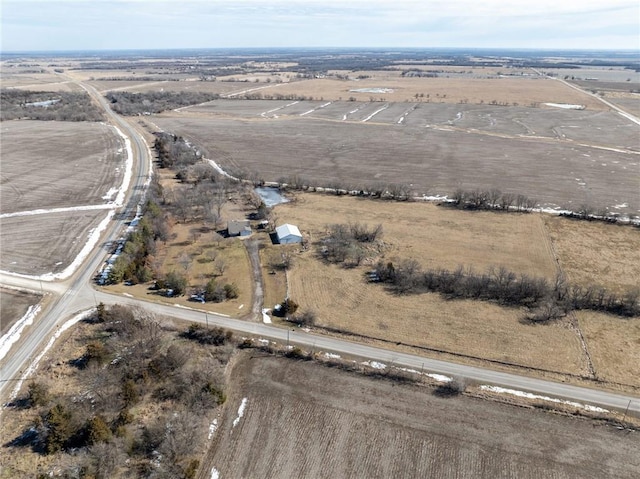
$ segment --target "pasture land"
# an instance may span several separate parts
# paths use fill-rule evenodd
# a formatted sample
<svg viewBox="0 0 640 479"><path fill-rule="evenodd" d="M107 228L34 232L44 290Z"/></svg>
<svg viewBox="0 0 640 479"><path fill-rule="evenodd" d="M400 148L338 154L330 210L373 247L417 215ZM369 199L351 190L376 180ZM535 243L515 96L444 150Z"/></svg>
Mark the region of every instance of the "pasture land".
<svg viewBox="0 0 640 479"><path fill-rule="evenodd" d="M639 154L615 150L628 147L637 148L637 126L618 115L603 112L555 110L456 105L398 104L343 102L319 108L327 103L317 102L311 104L287 102L244 102L234 114L235 102L221 101L180 112L152 116L151 121L163 129L187 138L204 149L207 156L231 171L242 170L258 174L269 182L297 175L321 186L341 185L346 188L365 189L377 184L397 183L411 185L414 194L450 194L458 188L469 190L497 188L536 199L541 205L576 210L583 204L634 215L640 211L640 199L637 195ZM386 106L368 121L362 121ZM267 120L264 116L275 115L279 117ZM345 115L355 121L342 121ZM293 114L285 114L290 107Z"/></svg>
<svg viewBox="0 0 640 479"><path fill-rule="evenodd" d="M210 479L213 469L220 477L309 478L353 477L462 478L489 477L553 477L563 479L589 477L635 477L640 464L637 456L638 440L636 435L584 420L549 414L541 411L494 403L462 396L445 398L435 396L432 389L364 377L310 363L271 357L258 357L240 356L230 375L233 379L218 429L199 473L199 479ZM246 397L243 415L238 418L238 409Z"/></svg>
<svg viewBox="0 0 640 479"><path fill-rule="evenodd" d="M40 295L4 288L0 288L0 336L6 334L10 327L17 321L25 315L29 307L38 303L41 299Z"/></svg>
<svg viewBox="0 0 640 479"><path fill-rule="evenodd" d="M278 223L290 222L298 225L311 244L310 250L296 253L288 275L290 296L305 310L313 310L317 316L317 325L384 341L430 350L432 354L451 353L461 360L482 359L570 375L588 375L588 363L579 338L568 319L542 326L534 326L522 321L526 311L473 300L446 300L434 293L398 296L387 291L383 285L367 282L366 273L378 258L395 262L401 259L415 259L426 269L455 269L458 265L472 266L475 271L482 272L491 266L504 266L513 272L548 278L552 283L557 271L555 256L570 282L582 285L598 284L617 292L627 291L635 286L640 260L635 260L640 247L636 231L633 227L590 223L536 214L505 214L486 212L466 212L420 203L395 203L319 194L300 194L290 203L278 205L273 211ZM358 222L370 225L382 224L384 248L381 254L357 268L349 269L325 263L318 254L317 243L327 233L327 224ZM637 321L611 317L606 322L611 337L633 337ZM618 369L615 377L602 376L608 381L633 385L637 383L634 366ZM625 348L615 353L629 364L636 360L633 348ZM607 362L609 356L600 354L599 365L603 371L615 368L618 360ZM587 350L595 346L593 340L585 334Z"/></svg>
<svg viewBox="0 0 640 479"><path fill-rule="evenodd" d="M356 81L350 80L340 80L328 78L292 82L278 86L277 93L310 96L317 100L346 100L353 96L357 101L366 101L372 98L379 101L402 102L420 100L424 102L449 103L489 104L493 102L503 105L522 105L527 106L546 102L580 104L585 105L588 109L599 110L607 109L600 102L590 96L572 89L559 82L544 78L507 78L485 79L463 78L400 78L398 72L381 71L373 77ZM354 90L369 89L383 88L394 90L382 93L359 92Z"/></svg>
<svg viewBox="0 0 640 479"><path fill-rule="evenodd" d="M640 322L638 318L622 319L591 311L578 311L576 315L580 328L583 333L598 378L607 382L622 383L640 387Z"/></svg>
<svg viewBox="0 0 640 479"><path fill-rule="evenodd" d="M560 266L570 282L581 286L598 285L620 294L639 287L638 280L640 276L640 235L637 228L620 225L612 225L595 222L585 222L544 215L543 219L550 236L554 249L558 256Z"/></svg>
<svg viewBox="0 0 640 479"><path fill-rule="evenodd" d="M2 131L2 187L0 191L0 212L5 213L62 207L103 204L115 198L115 189L121 184L125 169L123 145L113 128L96 122L17 121L7 121L0 124Z"/></svg>
<svg viewBox="0 0 640 479"><path fill-rule="evenodd" d="M72 211L30 216L21 216L0 219L0 269L28 275L39 275L50 272L57 273L65 269L79 253L85 244L90 234L107 213L103 211Z"/></svg>
<svg viewBox="0 0 640 479"><path fill-rule="evenodd" d="M101 92L116 91L128 91L134 93L141 93L162 91L163 92L197 92L225 94L230 92L244 90L258 86L251 83L219 82L191 81L184 80L180 81L161 80L153 81L111 80L97 80L88 82Z"/></svg>

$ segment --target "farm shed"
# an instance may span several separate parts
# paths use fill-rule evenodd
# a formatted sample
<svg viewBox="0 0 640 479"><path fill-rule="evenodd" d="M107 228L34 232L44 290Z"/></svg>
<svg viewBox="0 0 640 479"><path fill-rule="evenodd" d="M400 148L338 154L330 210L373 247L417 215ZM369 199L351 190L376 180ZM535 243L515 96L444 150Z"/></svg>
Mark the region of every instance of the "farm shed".
<svg viewBox="0 0 640 479"><path fill-rule="evenodd" d="M249 222L249 220L232 220L228 222L228 226L227 230L229 236L249 236L252 232Z"/></svg>
<svg viewBox="0 0 640 479"><path fill-rule="evenodd" d="M285 244L298 243L302 242L302 236L297 226L290 224L284 224L276 228L276 233L279 244Z"/></svg>

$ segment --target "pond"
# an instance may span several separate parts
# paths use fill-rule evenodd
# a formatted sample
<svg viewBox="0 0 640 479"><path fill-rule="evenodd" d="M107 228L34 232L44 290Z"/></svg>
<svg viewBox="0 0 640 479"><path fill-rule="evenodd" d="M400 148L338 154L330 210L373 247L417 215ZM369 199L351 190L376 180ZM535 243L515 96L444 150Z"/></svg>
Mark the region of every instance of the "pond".
<svg viewBox="0 0 640 479"><path fill-rule="evenodd" d="M267 207L271 207L283 203L290 201L281 194L278 188L268 187L260 187L255 189L256 193L261 197Z"/></svg>

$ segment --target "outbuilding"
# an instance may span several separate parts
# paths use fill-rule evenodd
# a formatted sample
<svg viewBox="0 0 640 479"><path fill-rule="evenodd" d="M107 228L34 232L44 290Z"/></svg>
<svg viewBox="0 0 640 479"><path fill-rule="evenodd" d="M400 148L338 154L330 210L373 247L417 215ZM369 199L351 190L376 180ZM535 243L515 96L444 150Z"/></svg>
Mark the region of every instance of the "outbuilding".
<svg viewBox="0 0 640 479"><path fill-rule="evenodd" d="M229 236L249 236L252 232L249 220L232 220L228 222L228 226L227 231Z"/></svg>
<svg viewBox="0 0 640 479"><path fill-rule="evenodd" d="M283 244L302 243L302 236L297 226L290 224L284 224L276 228L276 232L277 238L279 244Z"/></svg>

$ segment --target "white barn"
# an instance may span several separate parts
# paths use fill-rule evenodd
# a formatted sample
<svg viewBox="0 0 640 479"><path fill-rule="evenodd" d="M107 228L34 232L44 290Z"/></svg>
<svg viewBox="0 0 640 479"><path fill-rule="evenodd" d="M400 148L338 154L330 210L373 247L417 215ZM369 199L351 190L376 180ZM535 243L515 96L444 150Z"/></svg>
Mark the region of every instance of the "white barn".
<svg viewBox="0 0 640 479"><path fill-rule="evenodd" d="M278 243L283 244L299 243L302 242L302 236L297 226L289 224L284 224L276 228L276 232Z"/></svg>

